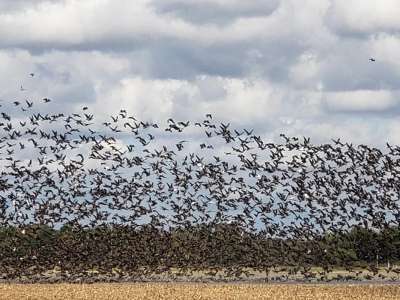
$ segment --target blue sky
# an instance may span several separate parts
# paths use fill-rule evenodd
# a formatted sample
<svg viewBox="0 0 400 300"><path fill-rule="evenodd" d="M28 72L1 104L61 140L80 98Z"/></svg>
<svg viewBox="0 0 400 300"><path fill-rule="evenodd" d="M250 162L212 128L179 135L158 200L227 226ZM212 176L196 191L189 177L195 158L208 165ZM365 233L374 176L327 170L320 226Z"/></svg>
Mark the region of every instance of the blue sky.
<svg viewBox="0 0 400 300"><path fill-rule="evenodd" d="M400 49L400 3L396 0L365 1L361 0L274 0L270 1L210 0L68 0L60 1L2 0L0 4L0 100L51 97L61 111L80 110L83 105L89 105L94 114L107 116L123 107L140 118L156 121L164 121L171 116L180 119L198 119L211 112L219 119L255 128L257 133L268 140L278 141L280 133L310 136L314 142L325 142L337 137L356 143L366 143L381 146L387 142L400 143L399 127ZM27 91L19 91L22 84ZM32 71L36 77L29 78ZM368 61L372 56L376 62Z"/></svg>

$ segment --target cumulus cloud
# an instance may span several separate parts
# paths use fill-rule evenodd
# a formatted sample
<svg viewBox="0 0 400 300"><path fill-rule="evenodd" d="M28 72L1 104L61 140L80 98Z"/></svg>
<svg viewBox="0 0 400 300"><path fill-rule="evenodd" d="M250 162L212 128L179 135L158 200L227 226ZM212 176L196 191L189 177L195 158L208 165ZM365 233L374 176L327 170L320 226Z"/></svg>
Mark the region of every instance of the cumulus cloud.
<svg viewBox="0 0 400 300"><path fill-rule="evenodd" d="M353 112L376 111L383 111L394 108L398 105L398 100L394 97L390 91L384 90L379 91L371 90L357 90L359 91L341 92L336 92L327 94L325 101L326 106L328 110L332 111Z"/></svg>
<svg viewBox="0 0 400 300"><path fill-rule="evenodd" d="M281 0L271 0L267 1L259 0L248 2L250 1L230 0L153 0L152 5L156 11L165 14L169 14L177 17L189 22L202 24L209 23L213 23L221 25L225 25L234 21L238 18L242 18L266 16L274 12L279 6Z"/></svg>
<svg viewBox="0 0 400 300"><path fill-rule="evenodd" d="M279 137L280 132L298 135L309 135L321 142L332 134L345 136L359 141L384 144L387 139L394 139L393 125L400 111L398 100L400 60L399 6L396 0L369 1L315 0L298 1L294 0L249 1L229 0L138 0L134 2L127 0L42 0L5 0L0 2L0 66L4 75L0 78L0 99L38 99L45 96L52 97L62 111L78 109L89 104L97 113L105 116L124 107L141 117L156 121L170 117L185 118L196 118L210 112L222 119L257 128L258 134L271 138ZM380 132L373 126L374 122L379 123ZM20 84L27 89L23 94L20 90ZM36 74L34 78L27 76L31 71ZM373 56L376 62L368 61Z"/></svg>
<svg viewBox="0 0 400 300"><path fill-rule="evenodd" d="M400 6L397 0L366 1L360 0L334 0L331 5L328 17L332 26L340 32L347 34L372 34L384 31L395 32L399 32L400 28L400 20L398 17L400 13Z"/></svg>
<svg viewBox="0 0 400 300"><path fill-rule="evenodd" d="M15 0L9 1L5 0L7 1L1 1L0 4L0 10L3 14L12 12L25 11L34 8L36 8L44 3L57 3L65 2L65 0Z"/></svg>
<svg viewBox="0 0 400 300"><path fill-rule="evenodd" d="M373 57L377 57L379 59L380 63L384 65L386 72L390 72L392 77L397 79L399 74L400 68L400 36L392 34L385 33L381 33L370 39L369 43L370 51Z"/></svg>
<svg viewBox="0 0 400 300"><path fill-rule="evenodd" d="M119 85L108 92L99 93L102 105L98 107L98 114L102 111L109 113L118 109L114 104L117 103L138 117L152 121L165 120L172 115L182 119L198 119L204 117L204 113L208 112L212 113L221 120L231 120L237 124L245 124L266 121L277 113L282 102L282 95L280 91L274 89L269 83L262 81L253 82L246 80L202 76L193 81L179 80L148 80L137 77L123 79ZM205 89L207 82L212 83L212 89Z"/></svg>

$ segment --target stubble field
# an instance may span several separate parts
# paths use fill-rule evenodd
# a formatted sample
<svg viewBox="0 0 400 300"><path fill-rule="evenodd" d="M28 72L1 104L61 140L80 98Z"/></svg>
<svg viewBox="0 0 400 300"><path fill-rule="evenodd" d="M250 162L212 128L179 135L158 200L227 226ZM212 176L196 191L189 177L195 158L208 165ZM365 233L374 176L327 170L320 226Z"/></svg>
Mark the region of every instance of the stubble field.
<svg viewBox="0 0 400 300"><path fill-rule="evenodd" d="M351 299L358 300L367 299L371 300L394 299L400 299L400 286L392 284L379 285L375 284L359 284L355 285L347 284L336 285L332 284L261 284L216 284L194 283L128 283L123 284L0 284L0 299L63 299L116 299L203 299L274 299L278 300L303 299L341 299Z"/></svg>

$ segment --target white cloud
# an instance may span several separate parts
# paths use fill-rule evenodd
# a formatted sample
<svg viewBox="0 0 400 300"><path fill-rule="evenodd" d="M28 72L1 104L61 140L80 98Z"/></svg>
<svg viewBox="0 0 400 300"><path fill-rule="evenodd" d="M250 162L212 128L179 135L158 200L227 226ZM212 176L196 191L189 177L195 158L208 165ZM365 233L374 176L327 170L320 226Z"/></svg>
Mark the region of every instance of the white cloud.
<svg viewBox="0 0 400 300"><path fill-rule="evenodd" d="M317 57L314 53L310 52L305 52L299 56L298 60L295 64L290 67L289 73L289 77L295 86L303 87L313 89L319 89L321 83L319 79L320 64Z"/></svg>
<svg viewBox="0 0 400 300"><path fill-rule="evenodd" d="M320 143L333 142L330 140L340 138L342 142L346 142L356 144L367 144L375 146L383 146L386 141L387 132L386 127L384 122L379 122L379 119L373 119L373 121L360 117L351 117L348 115L344 115L339 118L331 119L327 118L307 122L301 122L303 123L298 125L302 127L301 131L303 135L312 137L312 143ZM291 133L296 134L296 130Z"/></svg>
<svg viewBox="0 0 400 300"><path fill-rule="evenodd" d="M329 14L333 26L340 30L345 32L366 33L372 33L382 31L400 31L400 7L398 0L382 0L376 1L354 0L333 0Z"/></svg>
<svg viewBox="0 0 400 300"><path fill-rule="evenodd" d="M219 113L217 114L225 119L231 119L237 122L246 123L250 120L255 122L269 118L277 113L282 102L282 96L279 91L274 89L268 82L233 79L225 81L225 86L227 94L224 100L218 102L205 104L209 111L215 111Z"/></svg>
<svg viewBox="0 0 400 300"><path fill-rule="evenodd" d="M395 99L390 91L383 90L379 91L371 90L357 90L359 91L339 92L327 93L325 103L327 107L330 111L346 111L350 112L369 111L384 111L395 107L398 103L397 99Z"/></svg>
<svg viewBox="0 0 400 300"><path fill-rule="evenodd" d="M381 138L384 137L383 139L386 139L383 141L387 141L392 144L400 145L400 134L399 136L400 121L395 119L391 119L393 120L389 120L386 124L387 124L385 132L382 132L382 134Z"/></svg>
<svg viewBox="0 0 400 300"><path fill-rule="evenodd" d="M309 134L326 138L329 133L357 138L360 133L365 131L365 141L376 142L375 128L359 121L343 123L343 117L358 119L362 114L366 121L379 122L382 128L392 128L389 123L397 118L399 111L398 106L400 66L399 8L397 1L282 0L270 1L207 0L201 1L165 0L114 0L75 0L55 1L3 0L0 5L0 66L4 75L0 78L0 98L24 100L50 96L62 111L79 109L84 105L92 106L96 114L107 116L123 108L145 119L164 121L171 116L181 119L197 118L210 111L217 118L256 127L260 135L274 137L283 131L293 134ZM27 90L26 94L19 91L21 83ZM381 131L382 139L392 133ZM27 76L31 71L36 74L34 78ZM370 57L376 58L376 63L369 62Z"/></svg>
<svg viewBox="0 0 400 300"><path fill-rule="evenodd" d="M246 1L236 0L154 0L150 2L157 12L163 14L168 14L191 23L203 24L210 23L221 25L225 25L233 22L238 18L260 16L266 16L274 12L278 8L281 1L279 0L271 0L267 1L261 0Z"/></svg>
<svg viewBox="0 0 400 300"><path fill-rule="evenodd" d="M132 114L144 119L159 121L164 121L173 115L186 119L199 119L209 112L215 112L215 116L221 119L232 119L239 123L245 123L250 120L254 122L274 116L279 109L282 95L266 82L262 81L253 82L248 80L217 78L202 76L193 81L179 80L148 80L138 77L122 79L119 84L107 92L104 90L100 93L96 107L97 112L109 114L116 112L121 108L125 108ZM214 82L211 90L204 91L206 82ZM213 95L217 95L215 99L208 99Z"/></svg>
<svg viewBox="0 0 400 300"><path fill-rule="evenodd" d="M160 80L144 80L140 78L127 78L122 80L108 92L104 90L99 95L96 109L98 114L106 114L111 115L117 113L120 109L124 108L131 114L145 120L158 120L167 118L173 114L173 93L181 87L182 83L176 80L168 80L164 81Z"/></svg>
<svg viewBox="0 0 400 300"><path fill-rule="evenodd" d="M224 43L234 43L252 40L275 40L294 32L303 34L303 38L312 39L304 30L312 29L321 24L321 15L327 8L327 0L321 1L309 0L301 4L296 1L285 1L272 15L240 16L231 23L225 26L214 24L197 25L169 15L158 14L151 6L148 0L137 0L133 6L130 0L88 0L84 1L70 0L63 2L42 2L23 11L12 11L0 16L0 31L2 38L0 43L6 46L20 45L40 47L41 42L45 47L67 47L83 45L98 45L112 41L119 44L130 43L133 47L135 43L154 42L159 38L172 38L189 41L205 46ZM232 5L240 10L248 6L235 1ZM282 26L290 17L291 23ZM229 5L223 2L213 5Z"/></svg>
<svg viewBox="0 0 400 300"><path fill-rule="evenodd" d="M396 72L399 72L400 68L400 35L396 35L383 33L384 34L379 34L370 39L370 46L371 56L375 58L379 63L384 63L387 68L394 67L396 68Z"/></svg>

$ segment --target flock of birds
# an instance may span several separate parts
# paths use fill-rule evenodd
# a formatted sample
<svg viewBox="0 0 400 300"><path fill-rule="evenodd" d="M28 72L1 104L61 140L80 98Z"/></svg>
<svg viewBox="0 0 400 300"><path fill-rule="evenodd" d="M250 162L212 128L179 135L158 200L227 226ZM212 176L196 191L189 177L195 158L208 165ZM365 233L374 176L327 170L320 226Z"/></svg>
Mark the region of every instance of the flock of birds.
<svg viewBox="0 0 400 300"><path fill-rule="evenodd" d="M122 110L100 125L94 123L94 115L89 113L87 107L83 107L82 112L69 115L32 113L26 120L20 115L15 118L1 111L1 129L3 133L0 141L2 174L0 181L1 195L0 219L2 224L47 224L51 226L66 223L81 223L87 226L113 221L138 226L149 221L159 225L180 226L190 224L214 222L239 222L251 230L267 230L271 236L294 236L304 234L307 227L307 235L324 231L341 231L355 224L378 229L399 224L398 176L398 156L400 148L388 145L389 153L363 145L356 146L336 140L332 143L317 146L310 143L310 139L289 138L282 134L283 143L268 143L248 129L231 129L229 123L215 123L209 113L203 121L197 122L168 120L166 128L162 129L155 123L139 121ZM170 142L177 133L184 134L186 139L176 141L167 146L157 143L157 135ZM33 108L33 102L26 101L26 106L16 101L12 105L26 111ZM204 131L203 135L193 130L193 126ZM47 103L51 100L44 98L42 102ZM198 143L190 142L191 136Z"/></svg>
<svg viewBox="0 0 400 300"><path fill-rule="evenodd" d="M253 130L232 128L230 123L219 122L210 114L197 121L168 119L164 125L138 119L123 109L99 122L86 106L69 114L44 112L53 111L50 98L44 98L38 103L29 100L1 103L0 124L0 224L21 226L31 224L45 224L55 228L67 224L92 227L110 223L139 227L148 224L157 228L189 227L198 224L234 223L250 232L263 232L272 238L312 239L326 232L340 233L356 225L378 230L399 225L400 147L387 144L387 151L383 152L377 148L343 142L338 139L326 144L314 145L309 138L288 137L281 133L281 143L266 141Z"/></svg>

